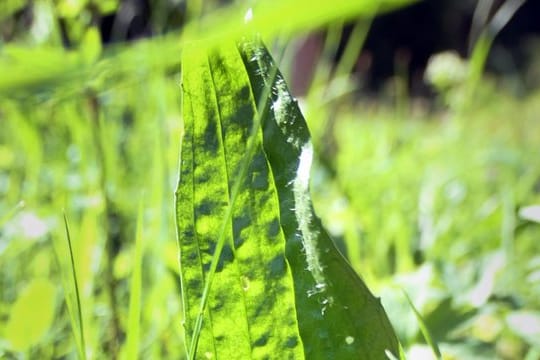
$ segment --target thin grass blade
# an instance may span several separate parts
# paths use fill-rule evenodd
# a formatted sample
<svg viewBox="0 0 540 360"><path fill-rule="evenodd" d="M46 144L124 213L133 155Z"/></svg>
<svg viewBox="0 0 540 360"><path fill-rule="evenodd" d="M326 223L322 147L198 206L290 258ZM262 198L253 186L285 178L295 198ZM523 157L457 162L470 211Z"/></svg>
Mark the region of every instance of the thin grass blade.
<svg viewBox="0 0 540 360"><path fill-rule="evenodd" d="M143 216L144 205L143 207L144 200L141 199L139 206L137 220L135 240L135 246L133 260L133 268L130 281L130 295L128 315L127 340L126 343L126 359L130 360L138 358L139 351L140 335L141 298L142 282L142 264L144 244L143 227L144 223Z"/></svg>
<svg viewBox="0 0 540 360"><path fill-rule="evenodd" d="M442 359L442 355L440 350L437 344L433 339L429 330L422 316L416 308L407 293L404 290L404 294L406 298L408 303L413 311L419 324L420 330L425 340L432 350L435 356L438 360Z"/></svg>

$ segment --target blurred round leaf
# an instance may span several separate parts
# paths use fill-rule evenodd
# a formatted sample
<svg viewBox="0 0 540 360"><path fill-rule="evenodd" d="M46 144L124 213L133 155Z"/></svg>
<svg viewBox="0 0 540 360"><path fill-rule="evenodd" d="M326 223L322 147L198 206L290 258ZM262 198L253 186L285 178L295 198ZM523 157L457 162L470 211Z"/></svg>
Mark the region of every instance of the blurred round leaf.
<svg viewBox="0 0 540 360"><path fill-rule="evenodd" d="M12 349L18 351L25 351L35 344L39 343L46 334L51 326L54 318L54 310L56 291L55 287L48 279L36 279L31 282L19 296L11 308L9 320L5 329L5 335L6 339L10 344Z"/></svg>
<svg viewBox="0 0 540 360"><path fill-rule="evenodd" d="M433 85L440 91L463 83L467 77L468 71L467 63L456 52L448 51L449 52L444 52L433 55L429 60L426 70L425 75L426 80Z"/></svg>

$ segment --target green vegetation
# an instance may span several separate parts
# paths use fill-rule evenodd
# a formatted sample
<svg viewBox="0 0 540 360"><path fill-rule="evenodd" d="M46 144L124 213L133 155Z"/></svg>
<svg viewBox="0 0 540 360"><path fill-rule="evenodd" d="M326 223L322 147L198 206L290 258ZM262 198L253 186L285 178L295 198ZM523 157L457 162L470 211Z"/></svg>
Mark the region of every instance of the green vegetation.
<svg viewBox="0 0 540 360"><path fill-rule="evenodd" d="M182 60L184 125L180 179L177 194L177 210L186 329L188 336L190 358L306 358L310 359L349 358L377 359L386 357L385 353L398 354L398 342L380 303L339 253L313 211L308 187L313 149L306 123L273 60L261 43L250 40L209 52L192 47L186 49Z"/></svg>
<svg viewBox="0 0 540 360"><path fill-rule="evenodd" d="M38 2L46 32L16 32L11 41L0 46L0 358L109 358L117 354L123 358L184 358L185 352L174 204L184 123L181 115L180 56L188 40L203 39L209 44L223 43L256 30L285 54L281 62L286 74L291 38L322 25L338 30L344 20L360 15L370 20L375 12L402 5L407 1L289 1L259 2L248 25L243 22L247 7L239 5L212 12L199 2L190 2L190 16L182 34L173 33L123 46L103 48L92 22L85 22L83 7L68 6L79 2ZM441 110L430 112L399 90L403 79L396 77L394 102L355 101L346 77L358 43L352 40L335 74L329 67L334 41L328 40L311 90L301 104L313 137L315 158L311 192L317 214L352 266L381 300L409 359L440 351L444 359L476 358L537 359L540 355L540 255L538 214L521 208L539 203L540 164L538 160L540 92L516 100L498 81L480 73L484 61L476 60L472 69L440 87ZM63 49L55 20L59 16L66 17L75 47ZM0 6L0 21L8 21L24 2L11 0ZM117 6L116 1L93 1L104 14ZM356 41L364 37L367 25L354 30ZM284 14L297 14L285 25L279 21ZM211 291L225 291L218 282L217 275ZM204 11L203 25L194 19ZM287 315L285 309L277 307L275 314ZM251 112L259 105L251 99Z"/></svg>

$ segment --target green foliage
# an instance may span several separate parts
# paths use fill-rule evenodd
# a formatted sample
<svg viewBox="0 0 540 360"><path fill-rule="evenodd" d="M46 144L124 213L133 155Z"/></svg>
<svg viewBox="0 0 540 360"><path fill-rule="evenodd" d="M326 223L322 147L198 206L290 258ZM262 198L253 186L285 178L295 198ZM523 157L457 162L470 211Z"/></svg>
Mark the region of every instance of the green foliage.
<svg viewBox="0 0 540 360"><path fill-rule="evenodd" d="M265 49L247 42L241 45L241 51L248 72L255 97L259 102L269 100L264 109L263 126L264 151L273 172L280 202L280 224L287 240L287 258L290 264L294 280L299 325L306 352L306 358L349 358L358 356L368 359L386 358L385 352L397 354L397 342L391 326L378 299L374 298L363 282L342 257L313 211L309 187L313 149L306 123L281 74L277 71L275 78L271 75L275 66L273 60ZM271 88L267 96L264 91L266 87Z"/></svg>
<svg viewBox="0 0 540 360"><path fill-rule="evenodd" d="M177 213L180 248L186 334L191 358L207 357L224 358L263 358L279 354L285 358L303 358L303 351L295 314L294 294L291 272L285 258L285 240L279 224L279 202L269 167L262 149L262 135L257 131L248 146L248 138L255 114L256 105L250 91L249 80L238 52L233 45L231 49L207 55L194 47L185 50L182 64L183 82L184 135L182 146L180 182L177 192ZM209 309L201 324L206 302Z"/></svg>
<svg viewBox="0 0 540 360"><path fill-rule="evenodd" d="M130 299L128 313L127 340L125 345L126 359L130 360L139 358L140 330L141 303L142 289L142 280L143 262L142 262L144 246L143 223L144 219L143 214L143 198L139 206L136 229L135 242L135 246L133 258L133 268L130 280Z"/></svg>
<svg viewBox="0 0 540 360"><path fill-rule="evenodd" d="M12 307L9 319L3 331L5 339L7 340L11 349L23 352L45 340L47 333L52 325L55 313L56 306L55 302L56 288L48 279L33 279L21 293ZM40 312L29 312L36 304L40 305Z"/></svg>
<svg viewBox="0 0 540 360"><path fill-rule="evenodd" d="M183 57L184 135L177 207L184 301L186 334L191 340L189 350L191 359L197 356L256 358L270 356L285 358L309 358L385 358L385 351L397 354L397 340L380 304L341 256L313 212L308 188L312 148L305 122L268 52L261 46L245 41L240 46L240 55L234 47L206 54L193 47L186 50Z"/></svg>
<svg viewBox="0 0 540 360"><path fill-rule="evenodd" d="M386 10L406 2L353 1L239 2L216 11L210 2L188 1L189 13L176 24L186 25L183 30L123 45L101 45L93 17L112 13L119 1L0 1L0 358L75 358L79 348L71 332L84 334L89 359L128 355L144 358L185 358L174 208L170 205L176 182L182 120L179 93L180 53L189 39L203 38L214 44L224 44L245 33L258 30L269 44L292 44L297 36L320 27L331 29L322 59L318 63L319 80L300 103L312 131L314 146L313 199L318 215L351 265L380 296L409 359L421 358L432 351L424 345L419 322L398 287L406 289L444 358L537 359L540 353L537 337L540 267L537 214L539 168L538 154L540 98L536 91L518 100L509 95L504 83L482 74L484 60L493 39L479 43L474 61L465 58L469 71L455 85L474 90L448 92L450 108L426 114L426 106L401 94L394 105L383 101L350 103L347 94L356 89L356 82L345 76L375 10ZM62 296L73 296L73 289L59 281L67 273L67 284L73 281L61 209L68 215L81 305L82 331L71 317ZM342 64L334 71L329 68L343 21L361 16L365 19L355 30ZM168 16L166 1L155 1L153 14ZM70 49L63 48L61 20L70 39ZM465 97L469 103L465 110L451 101ZM155 28L158 35L174 27L165 23ZM243 20L251 5L253 18L247 25ZM56 265L51 244L59 253L61 268ZM294 54L294 45L288 45L285 54ZM27 14L35 15L29 27ZM292 287L296 284L291 264Z"/></svg>
<svg viewBox="0 0 540 360"><path fill-rule="evenodd" d="M77 276L77 267L74 258L73 247L67 218L64 214L64 220L68 247L69 265L67 266L62 262L62 256L57 253L57 257L59 258L59 264L64 276L64 283L65 299L69 314L72 328L76 342L78 354L81 359L86 359L86 344L84 332L84 322L82 314L81 301L81 296ZM65 279L69 277L71 281ZM65 268L69 267L69 271Z"/></svg>
<svg viewBox="0 0 540 360"><path fill-rule="evenodd" d="M347 254L356 270L362 272L368 283L380 283L377 279L392 275L392 282L402 287L408 292L443 354L453 354L459 357L481 356L495 357L495 348L481 349L483 341L510 345L507 350L510 358L521 358L528 350L516 341L506 322L506 316L512 312L516 302L529 309L538 309L538 291L530 287L537 283L537 246L534 239L538 224L518 217L517 210L524 204L537 204L539 200L535 187L540 174L540 168L529 158L540 138L526 129L534 128L535 112L539 109L538 94L522 102L493 94L488 107L480 107L470 114L469 123L439 122L429 119L404 122L392 112L355 108L345 111L328 136L339 140L339 149L336 154L336 176L333 181L322 181L314 190L316 207L335 238L342 239ZM401 295L389 286L382 294L390 319L399 318L393 325L406 348L417 342L421 327L404 299L398 300ZM319 167L314 178L324 179L327 170ZM523 116L516 118L513 112L518 112Z"/></svg>
<svg viewBox="0 0 540 360"><path fill-rule="evenodd" d="M404 294L416 317L419 325L420 330L424 338L433 351L435 358L439 360L442 359L442 355L438 346L437 343L434 342L429 330L426 325L424 320L412 302L409 296L404 291Z"/></svg>

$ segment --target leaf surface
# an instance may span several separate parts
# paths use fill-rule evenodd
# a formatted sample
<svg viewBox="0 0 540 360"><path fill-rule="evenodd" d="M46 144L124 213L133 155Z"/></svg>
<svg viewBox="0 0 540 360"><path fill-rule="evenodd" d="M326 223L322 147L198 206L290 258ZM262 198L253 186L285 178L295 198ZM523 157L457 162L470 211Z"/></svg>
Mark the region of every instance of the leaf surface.
<svg viewBox="0 0 540 360"><path fill-rule="evenodd" d="M328 359L385 359L387 351L398 355L398 343L382 306L340 254L313 211L309 191L312 148L306 123L267 50L258 42L247 41L208 53L194 46L186 49L182 58L184 130L179 186L177 190L177 219L185 318L186 341L192 358L243 359L255 358Z"/></svg>
<svg viewBox="0 0 540 360"><path fill-rule="evenodd" d="M292 276L285 257L285 239L279 223L279 202L269 165L262 150L262 137L259 132L253 140L253 153L243 177L239 177L242 162L247 151L247 140L256 111L247 76L240 56L233 43L230 49L208 55L193 48L185 51L183 59L183 91L184 132L180 177L177 195L177 215L186 331L189 343L194 333L208 275L213 276L212 286L207 295L208 308L205 314L197 348L197 357L192 352L191 357L227 359L271 358L277 354L282 358L303 358L303 352L295 312ZM213 274L211 265L216 249L220 249L220 256ZM231 195L235 181L239 181L233 208L231 208Z"/></svg>
<svg viewBox="0 0 540 360"><path fill-rule="evenodd" d="M270 97L263 116L264 150L273 171L280 200L280 213L281 225L287 241L287 257L293 272L298 319L307 359L386 359L386 351L398 355L398 341L379 299L374 297L364 283L339 252L313 210L309 189L309 179L313 150L307 125L280 72L273 79L270 75L276 65L268 52L261 44L249 41L241 44L242 53L256 99L264 95L264 87L271 86Z"/></svg>

